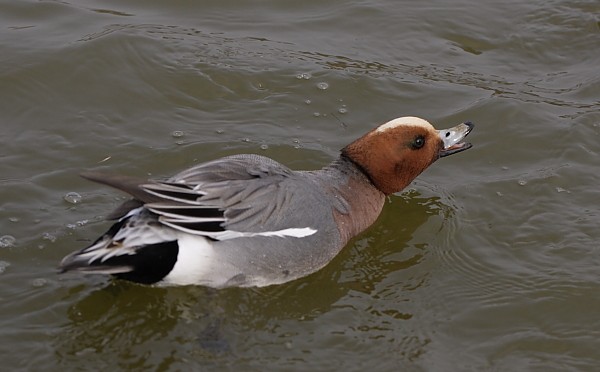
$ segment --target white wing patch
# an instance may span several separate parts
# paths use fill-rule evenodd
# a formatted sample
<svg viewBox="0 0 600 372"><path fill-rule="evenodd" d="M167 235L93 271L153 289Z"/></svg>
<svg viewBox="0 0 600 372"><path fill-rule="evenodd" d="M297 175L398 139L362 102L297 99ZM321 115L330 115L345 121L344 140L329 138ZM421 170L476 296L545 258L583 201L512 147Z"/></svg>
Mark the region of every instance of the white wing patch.
<svg viewBox="0 0 600 372"><path fill-rule="evenodd" d="M386 131L386 130L395 128L401 126L414 126L423 127L429 129L433 129L433 126L427 121L421 118L410 116L406 116L408 117L403 117L394 119L380 126L376 130L376 132L381 133Z"/></svg>
<svg viewBox="0 0 600 372"><path fill-rule="evenodd" d="M286 237L290 237L301 238L309 236L315 234L317 230L307 227L303 228L289 228L281 230L274 231L270 231L258 233L246 233L240 232L241 236L267 236ZM234 233L239 233L235 232L231 231Z"/></svg>
<svg viewBox="0 0 600 372"><path fill-rule="evenodd" d="M260 232L255 233L251 232L241 232L232 230L228 230L213 232L205 231L199 232L198 230L186 228L178 224L171 223L168 219L160 219L160 222L165 225L177 230L195 235L205 236L217 240L226 240L244 237L255 237L259 236L272 237L286 237L303 238L314 234L318 231L309 227L299 228L289 228L280 230Z"/></svg>

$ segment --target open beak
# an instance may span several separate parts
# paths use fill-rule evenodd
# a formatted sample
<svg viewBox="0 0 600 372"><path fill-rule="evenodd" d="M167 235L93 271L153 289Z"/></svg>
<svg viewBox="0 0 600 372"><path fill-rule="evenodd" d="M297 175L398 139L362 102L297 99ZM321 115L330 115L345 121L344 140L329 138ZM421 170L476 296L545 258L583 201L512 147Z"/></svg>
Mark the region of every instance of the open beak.
<svg viewBox="0 0 600 372"><path fill-rule="evenodd" d="M443 157L466 150L472 147L471 143L461 141L470 133L474 126L471 122L466 122L458 125L452 128L447 129L438 131L439 135L444 147L440 150L439 157Z"/></svg>

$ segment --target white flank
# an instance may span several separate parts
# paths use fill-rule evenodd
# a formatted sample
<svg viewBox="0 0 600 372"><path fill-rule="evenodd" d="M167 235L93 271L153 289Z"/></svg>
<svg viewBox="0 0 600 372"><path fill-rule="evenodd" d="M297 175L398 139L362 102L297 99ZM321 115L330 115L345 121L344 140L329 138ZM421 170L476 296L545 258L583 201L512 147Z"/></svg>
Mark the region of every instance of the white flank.
<svg viewBox="0 0 600 372"><path fill-rule="evenodd" d="M395 128L399 126L414 126L423 127L429 129L433 129L433 126L427 121L423 119L416 117L408 116L394 119L378 127L375 131L379 133L387 131L386 130Z"/></svg>
<svg viewBox="0 0 600 372"><path fill-rule="evenodd" d="M198 236L192 236L185 234L180 234L177 241L179 249L176 263L171 271L162 281L166 284L185 285L198 284L203 282L203 278L209 271L214 270L215 260L215 254L211 243L208 239Z"/></svg>

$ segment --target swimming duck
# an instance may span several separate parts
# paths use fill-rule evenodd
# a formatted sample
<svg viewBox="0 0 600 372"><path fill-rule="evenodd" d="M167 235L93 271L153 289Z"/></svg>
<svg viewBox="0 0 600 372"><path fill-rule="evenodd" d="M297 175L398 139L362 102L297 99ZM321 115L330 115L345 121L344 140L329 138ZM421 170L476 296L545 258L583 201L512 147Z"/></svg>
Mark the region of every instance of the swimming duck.
<svg viewBox="0 0 600 372"><path fill-rule="evenodd" d="M228 156L191 167L164 181L142 179L91 172L81 174L84 178L110 186L130 194L133 198L125 202L106 218L116 221L108 231L87 247L67 255L60 264L61 272L73 271L96 274L109 274L122 279L145 284L172 285L202 285L215 288L265 286L283 283L309 275L327 265L352 238L373 224L382 210L386 196L401 191L423 171L438 159L470 148L471 144L462 141L473 128L473 123L466 122L445 130L437 130L426 120L415 117L401 117L378 126L342 149L339 157L322 169L313 171L295 171L267 157L248 154Z"/></svg>

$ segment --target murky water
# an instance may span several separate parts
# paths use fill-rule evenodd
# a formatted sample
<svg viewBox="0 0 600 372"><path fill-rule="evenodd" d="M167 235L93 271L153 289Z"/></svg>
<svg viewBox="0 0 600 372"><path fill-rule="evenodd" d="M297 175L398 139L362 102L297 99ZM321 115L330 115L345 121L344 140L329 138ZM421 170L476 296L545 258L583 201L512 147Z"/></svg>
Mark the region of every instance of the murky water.
<svg viewBox="0 0 600 372"><path fill-rule="evenodd" d="M307 1L183 2L89 0L74 3L50 1L0 1L0 356L5 370L99 370L105 368L167 371L196 369L275 370L522 370L596 370L600 362L600 233L598 227L600 124L600 4L597 0L515 1ZM380 219L319 273L287 284L260 289L152 288L100 278L56 275L56 265L65 254L88 243L109 226L102 218L125 196L77 177L80 170L99 169L140 176L165 177L194 164L228 154L247 152L265 154L297 169L314 169L333 159L341 147L383 121L403 115L423 116L442 128L470 119L478 125L470 137L474 149L439 161L404 192L390 198Z"/></svg>

